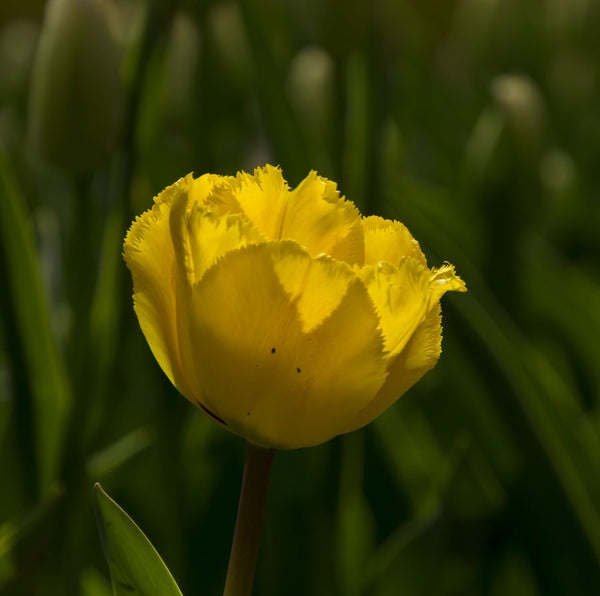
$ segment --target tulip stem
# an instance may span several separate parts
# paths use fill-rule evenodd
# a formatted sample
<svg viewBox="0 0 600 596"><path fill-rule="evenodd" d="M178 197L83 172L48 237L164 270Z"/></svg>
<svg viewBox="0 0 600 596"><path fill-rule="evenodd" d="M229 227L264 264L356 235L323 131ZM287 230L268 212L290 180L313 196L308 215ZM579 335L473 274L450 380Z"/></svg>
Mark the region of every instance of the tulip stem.
<svg viewBox="0 0 600 596"><path fill-rule="evenodd" d="M270 473L275 451L247 443L246 458L235 529L224 591L224 596L249 596L251 593L258 553L262 523L266 500Z"/></svg>

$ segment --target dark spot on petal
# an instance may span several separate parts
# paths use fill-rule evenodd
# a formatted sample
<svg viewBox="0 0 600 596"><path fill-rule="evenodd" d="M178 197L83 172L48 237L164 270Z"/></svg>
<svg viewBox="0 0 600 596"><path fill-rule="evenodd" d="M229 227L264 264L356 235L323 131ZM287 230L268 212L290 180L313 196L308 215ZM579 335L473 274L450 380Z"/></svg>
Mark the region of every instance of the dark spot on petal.
<svg viewBox="0 0 600 596"><path fill-rule="evenodd" d="M123 582L117 581L115 582L122 588L126 590L131 592L135 592L136 590L134 587L130 585Z"/></svg>
<svg viewBox="0 0 600 596"><path fill-rule="evenodd" d="M301 370L302 369L298 368L296 369L299 374L301 371Z"/></svg>
<svg viewBox="0 0 600 596"><path fill-rule="evenodd" d="M247 413L248 416L251 416L249 415L251 414L249 410Z"/></svg>
<svg viewBox="0 0 600 596"><path fill-rule="evenodd" d="M273 355L276 351L276 349L274 346L271 350L271 352Z"/></svg>
<svg viewBox="0 0 600 596"><path fill-rule="evenodd" d="M201 402L198 401L196 402L203 411L212 418L218 422L225 426L228 426L226 422L217 416L205 407Z"/></svg>

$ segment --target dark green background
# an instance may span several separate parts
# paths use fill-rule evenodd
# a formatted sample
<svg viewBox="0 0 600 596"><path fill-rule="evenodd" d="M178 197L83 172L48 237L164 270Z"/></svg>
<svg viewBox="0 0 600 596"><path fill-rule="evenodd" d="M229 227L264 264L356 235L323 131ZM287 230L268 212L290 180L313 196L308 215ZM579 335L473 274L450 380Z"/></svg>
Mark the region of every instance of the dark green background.
<svg viewBox="0 0 600 596"><path fill-rule="evenodd" d="M93 106L58 84L50 85L57 107L43 114L46 133L31 133L37 104L32 98L32 66L44 12L42 2L3 2L0 20L0 594L108 596L110 589L92 509L92 483L98 481L134 517L161 553L186 595L217 595L222 591L243 463L243 440L224 431L176 394L153 359L132 313L130 279L120 256L122 239L132 217L150 206L153 195L188 172L229 174L269 162L280 166L292 186L311 169L338 182L343 193L364 211L402 220L420 242L432 266L451 261L470 292L443 297L444 351L438 366L382 417L366 428L314 448L276 455L255 588L255 594L368 596L591 595L600 593L600 290L599 275L600 171L600 3L589 0L376 0L116 2L103 3L117 37L118 79ZM93 65L75 43L52 74L35 74L55 82L60 71L90 90L110 55L97 48ZM118 121L103 120L105 105L118 107Z"/></svg>

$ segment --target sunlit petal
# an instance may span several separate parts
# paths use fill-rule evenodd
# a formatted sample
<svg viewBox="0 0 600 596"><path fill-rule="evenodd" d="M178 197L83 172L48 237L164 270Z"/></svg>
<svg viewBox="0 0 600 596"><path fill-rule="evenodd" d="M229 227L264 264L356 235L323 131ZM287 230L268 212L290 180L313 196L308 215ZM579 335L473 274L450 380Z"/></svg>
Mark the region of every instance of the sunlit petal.
<svg viewBox="0 0 600 596"><path fill-rule="evenodd" d="M438 303L418 327L401 353L392 361L386 381L374 398L350 423L344 432L349 432L367 424L376 418L388 408L407 391L428 371L436 365L441 352L442 331L441 322L441 311Z"/></svg>
<svg viewBox="0 0 600 596"><path fill-rule="evenodd" d="M430 271L421 263L414 259L404 257L397 268L384 261L376 265L366 265L359 273L374 303L380 318L380 326L385 342L385 348L390 358L401 352L415 330L425 318L429 307L430 299Z"/></svg>
<svg viewBox="0 0 600 596"><path fill-rule="evenodd" d="M365 264L376 264L382 261L398 266L404 257L412 258L426 266L427 262L420 248L419 244L401 222L384 219L378 216L371 216L363 219L364 238Z"/></svg>
<svg viewBox="0 0 600 596"><path fill-rule="evenodd" d="M291 448L319 443L336 434L357 410L362 408L385 381L385 363L382 353L382 340L376 329L377 318L364 287L347 268L345 277L336 263L323 260L313 261L296 243L253 245L230 252L217 263L194 288L190 310L191 346L205 401L203 405L235 431L260 444ZM330 305L338 304L332 314L318 326L308 327L301 314L302 309L310 315L311 297L303 297L317 290L313 287L323 274L318 270L331 268L344 281L322 290L325 295L329 290L334 297L325 297ZM303 289L279 278L282 262L305 273L307 280ZM339 297L342 282L346 285L346 292Z"/></svg>
<svg viewBox="0 0 600 596"><path fill-rule="evenodd" d="M176 303L174 277L174 266L175 258L169 226L169 214L172 196L186 186L185 180L181 179L156 198L154 207L135 220L126 237L124 245L124 255L127 265L131 271L134 283L134 306L141 328L156 359L171 381L182 391L183 380L175 322L176 312Z"/></svg>

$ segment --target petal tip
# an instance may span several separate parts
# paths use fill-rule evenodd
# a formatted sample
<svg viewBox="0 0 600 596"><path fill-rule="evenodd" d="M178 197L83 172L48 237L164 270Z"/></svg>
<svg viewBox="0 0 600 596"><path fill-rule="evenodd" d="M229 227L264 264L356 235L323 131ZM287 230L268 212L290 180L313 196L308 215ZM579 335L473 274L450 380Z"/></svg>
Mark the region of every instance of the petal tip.
<svg viewBox="0 0 600 596"><path fill-rule="evenodd" d="M430 286L434 294L436 294L438 298L448 291L467 292L467 286L461 277L456 273L455 268L452 264L447 262L439 268L431 270Z"/></svg>

